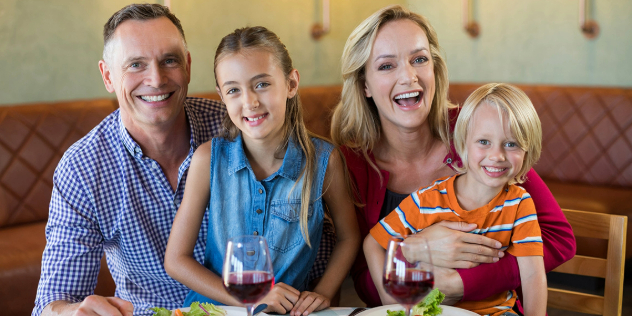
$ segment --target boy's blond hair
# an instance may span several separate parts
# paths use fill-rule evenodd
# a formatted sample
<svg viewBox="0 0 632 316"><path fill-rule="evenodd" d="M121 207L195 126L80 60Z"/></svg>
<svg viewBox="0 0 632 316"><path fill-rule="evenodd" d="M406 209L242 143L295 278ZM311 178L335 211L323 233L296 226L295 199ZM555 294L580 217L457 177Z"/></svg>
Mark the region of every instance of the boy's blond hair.
<svg viewBox="0 0 632 316"><path fill-rule="evenodd" d="M484 103L495 105L499 111L499 116L502 122L503 118L508 118L511 132L515 138L519 147L525 151L525 157L521 168L515 178L510 180L509 184L524 183L526 174L539 159L541 152L541 143L542 135L541 124L537 113L531 101L523 91L513 85L502 83L491 83L482 86L475 90L466 100L461 110L456 123L454 134L454 146L463 163L462 167L454 166L458 172L467 172L468 160L466 141L471 128L472 117L477 107Z"/></svg>

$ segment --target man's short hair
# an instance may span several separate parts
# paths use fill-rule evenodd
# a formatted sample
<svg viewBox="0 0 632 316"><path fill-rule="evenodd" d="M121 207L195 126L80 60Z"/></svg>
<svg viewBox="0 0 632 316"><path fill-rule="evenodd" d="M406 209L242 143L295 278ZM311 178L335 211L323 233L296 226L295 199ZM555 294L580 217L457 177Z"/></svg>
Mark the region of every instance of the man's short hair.
<svg viewBox="0 0 632 316"><path fill-rule="evenodd" d="M140 20L138 21L149 20L164 17L168 18L177 28L181 35L186 49L186 41L183 29L179 19L172 13L170 11L168 7L158 4L151 4L146 3L142 4L131 4L121 9L112 15L109 20L105 23L103 31L104 45L103 58L106 59L106 51L108 44L112 38L118 26L122 23L128 20Z"/></svg>

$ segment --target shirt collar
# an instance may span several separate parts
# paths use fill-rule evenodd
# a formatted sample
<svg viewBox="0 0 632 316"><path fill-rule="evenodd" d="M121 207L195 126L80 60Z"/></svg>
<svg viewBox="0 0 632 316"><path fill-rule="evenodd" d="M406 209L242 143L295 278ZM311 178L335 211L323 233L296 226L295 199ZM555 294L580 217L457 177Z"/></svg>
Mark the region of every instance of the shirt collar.
<svg viewBox="0 0 632 316"><path fill-rule="evenodd" d="M117 109L118 118L117 120L119 127L119 132L122 142L131 155L137 158L142 158L143 154L141 148L131 136L125 127L122 121L122 117L119 109Z"/></svg>
<svg viewBox="0 0 632 316"><path fill-rule="evenodd" d="M189 104L185 100L184 108L187 120L189 125L191 138L190 141L191 146L194 150L203 143L202 137L201 133L195 131L201 131L201 125L200 119L196 113Z"/></svg>
<svg viewBox="0 0 632 316"><path fill-rule="evenodd" d="M265 180L273 179L277 175L281 176L293 181L297 181L301 171L303 157L303 153L294 140L291 137L284 157L282 165L279 169ZM233 141L228 143L229 147L227 151L229 153L228 172L231 175L244 168L251 170L251 166L247 160L243 147L241 132Z"/></svg>
<svg viewBox="0 0 632 316"><path fill-rule="evenodd" d="M190 144L194 151L200 145L202 141L198 138L202 137L196 133L196 130L199 130L200 121L194 110L192 110L190 105L185 101L184 108L185 114L190 130ZM141 158L143 155L142 149L131 136L123 124L122 119L120 113L120 109L117 109L118 113L118 118L119 130L120 136L125 147L134 157Z"/></svg>

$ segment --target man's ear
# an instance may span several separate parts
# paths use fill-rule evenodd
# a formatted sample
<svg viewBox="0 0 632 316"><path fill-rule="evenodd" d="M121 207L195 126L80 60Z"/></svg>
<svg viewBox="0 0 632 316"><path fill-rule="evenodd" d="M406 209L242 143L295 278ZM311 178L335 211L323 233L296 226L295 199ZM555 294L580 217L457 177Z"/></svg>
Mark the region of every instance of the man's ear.
<svg viewBox="0 0 632 316"><path fill-rule="evenodd" d="M288 76L288 83L289 87L288 94L287 98L290 99L294 97L297 94L299 85L300 77L298 70L294 69L293 69Z"/></svg>
<svg viewBox="0 0 632 316"><path fill-rule="evenodd" d="M110 93L111 93L115 92L114 87L114 85L112 81L112 74L107 64L104 60L100 60L98 64L99 68L106 90Z"/></svg>
<svg viewBox="0 0 632 316"><path fill-rule="evenodd" d="M188 81L186 82L190 83L191 77L191 56L189 51L187 51L186 56L186 69L188 76Z"/></svg>

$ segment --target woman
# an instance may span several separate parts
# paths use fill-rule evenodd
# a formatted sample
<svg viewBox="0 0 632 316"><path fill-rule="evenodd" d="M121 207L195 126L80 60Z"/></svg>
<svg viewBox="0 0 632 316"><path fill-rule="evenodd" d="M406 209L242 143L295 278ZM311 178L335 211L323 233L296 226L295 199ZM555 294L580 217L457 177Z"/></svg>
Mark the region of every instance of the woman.
<svg viewBox="0 0 632 316"><path fill-rule="evenodd" d="M399 6L390 6L375 13L360 24L352 33L346 43L342 58L343 89L341 102L334 111L331 132L334 143L342 147L362 207L355 207L363 239L378 221L389 213L411 192L421 186L427 186L435 179L456 174L451 165L460 163L459 157L455 155L450 142L451 126L458 115L458 109L447 100L448 82L447 67L440 53L440 48L435 31L425 18ZM430 227L418 234L427 238L433 251L436 284L447 296L446 303L462 300L479 300L500 292L516 288L521 284L516 258L498 250L501 244L486 237L465 233L477 227L462 223L444 222ZM530 170L523 186L533 197L542 231L545 266L548 272L575 254L575 242L571 228L549 190L534 170ZM356 290L362 300L370 306L380 305L380 300L367 268L367 263L361 250L352 269Z"/></svg>

